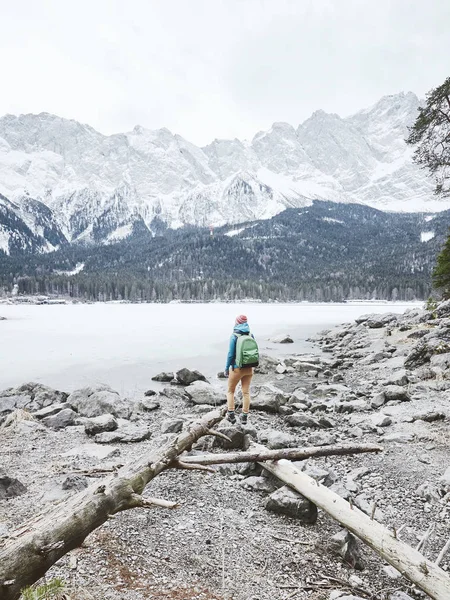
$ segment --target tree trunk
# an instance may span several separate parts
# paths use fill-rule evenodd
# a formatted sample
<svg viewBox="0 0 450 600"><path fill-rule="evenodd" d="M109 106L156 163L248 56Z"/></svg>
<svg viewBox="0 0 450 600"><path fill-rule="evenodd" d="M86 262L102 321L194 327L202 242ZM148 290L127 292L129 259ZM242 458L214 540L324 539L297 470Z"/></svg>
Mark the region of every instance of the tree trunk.
<svg viewBox="0 0 450 600"><path fill-rule="evenodd" d="M282 460L275 463L259 463L267 470L322 509L372 548L382 557L432 598L436 600L450 600L450 579L442 569L427 559L419 552L396 538L394 534L383 526L369 517L364 513L324 486L318 483L286 460Z"/></svg>
<svg viewBox="0 0 450 600"><path fill-rule="evenodd" d="M233 463L256 462L270 461L283 459L292 460L305 460L311 457L320 457L336 455L347 455L374 452L380 452L384 449L377 445L344 445L342 446L326 446L269 450L262 447L259 449L247 452L241 452L217 454L199 455L182 457L182 464L199 465L208 465Z"/></svg>
<svg viewBox="0 0 450 600"><path fill-rule="evenodd" d="M127 509L162 504L158 502L143 498L141 495L148 483L163 470L170 467L182 452L189 449L202 436L209 434L211 428L222 419L225 409L209 412L201 420L194 423L171 443L154 451L144 458L124 466L119 472L104 479L72 497L67 501L31 519L12 534L12 540L8 540L0 549L0 600L17 600L23 588L32 584L42 577L53 564L69 551L80 546L86 537L94 530L102 525L111 515Z"/></svg>

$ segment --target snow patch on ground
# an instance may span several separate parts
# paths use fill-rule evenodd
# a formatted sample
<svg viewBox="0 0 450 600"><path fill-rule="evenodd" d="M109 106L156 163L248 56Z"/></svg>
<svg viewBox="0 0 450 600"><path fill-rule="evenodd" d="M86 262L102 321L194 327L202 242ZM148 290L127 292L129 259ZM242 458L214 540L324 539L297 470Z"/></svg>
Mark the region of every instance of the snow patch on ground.
<svg viewBox="0 0 450 600"><path fill-rule="evenodd" d="M436 215L429 215L427 216L426 216L424 220L426 221L424 222L428 222L434 219L435 219Z"/></svg>
<svg viewBox="0 0 450 600"><path fill-rule="evenodd" d="M9 254L9 237L10 237L7 231L5 231L0 225L0 250L3 250L8 256Z"/></svg>
<svg viewBox="0 0 450 600"><path fill-rule="evenodd" d="M328 222L335 223L344 224L344 221L328 217L323 217L322 220Z"/></svg>
<svg viewBox="0 0 450 600"><path fill-rule="evenodd" d="M421 242L425 242L429 241L435 237L435 233L432 231L428 231L424 232L421 232Z"/></svg>
<svg viewBox="0 0 450 600"><path fill-rule="evenodd" d="M58 275L62 275L71 276L75 275L79 273L84 270L85 264L86 263L77 263L76 267L73 270L69 271L55 271Z"/></svg>
<svg viewBox="0 0 450 600"><path fill-rule="evenodd" d="M232 230L224 234L229 237L233 237L239 234L244 231L245 231L246 227L243 227L243 228Z"/></svg>
<svg viewBox="0 0 450 600"><path fill-rule="evenodd" d="M116 229L115 231L108 235L107 240L109 242L118 241L124 239L129 236L131 235L133 228L133 224L130 223L122 226Z"/></svg>

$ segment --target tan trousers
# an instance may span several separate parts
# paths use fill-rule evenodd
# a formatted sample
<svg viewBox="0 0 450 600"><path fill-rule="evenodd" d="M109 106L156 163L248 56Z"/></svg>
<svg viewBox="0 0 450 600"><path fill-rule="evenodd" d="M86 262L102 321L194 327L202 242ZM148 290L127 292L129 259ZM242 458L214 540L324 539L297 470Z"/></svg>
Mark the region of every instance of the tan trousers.
<svg viewBox="0 0 450 600"><path fill-rule="evenodd" d="M239 382L241 382L243 397L243 412L248 413L250 405L250 385L253 374L253 368L249 367L245 367L242 368L229 369L227 400L227 406L228 410L234 410L235 406L234 393Z"/></svg>

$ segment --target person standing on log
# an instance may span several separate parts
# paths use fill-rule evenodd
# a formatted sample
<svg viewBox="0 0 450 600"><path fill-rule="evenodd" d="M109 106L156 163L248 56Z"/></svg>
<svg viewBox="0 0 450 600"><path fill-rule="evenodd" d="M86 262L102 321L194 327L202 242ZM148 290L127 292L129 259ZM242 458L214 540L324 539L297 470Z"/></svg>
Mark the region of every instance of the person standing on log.
<svg viewBox="0 0 450 600"><path fill-rule="evenodd" d="M245 315L239 315L236 319L234 328L230 340L229 347L224 374L228 379L227 404L227 418L232 424L236 424L235 407L235 400L234 396L237 385L241 382L243 397L243 405L241 419L243 425L247 424L250 405L250 386L253 374L253 367L258 366L259 360L258 346L251 332Z"/></svg>

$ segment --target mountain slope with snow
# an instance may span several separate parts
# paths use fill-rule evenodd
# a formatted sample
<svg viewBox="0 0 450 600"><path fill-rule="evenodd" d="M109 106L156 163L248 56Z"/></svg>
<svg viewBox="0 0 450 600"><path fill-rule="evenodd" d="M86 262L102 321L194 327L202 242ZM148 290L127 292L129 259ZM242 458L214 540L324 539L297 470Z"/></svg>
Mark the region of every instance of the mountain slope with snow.
<svg viewBox="0 0 450 600"><path fill-rule="evenodd" d="M345 118L318 110L296 129L288 123L274 123L270 130L256 134L251 143L236 140L216 140L202 149L164 128L152 132L138 125L131 132L106 136L85 125L49 114L0 117L0 192L15 205L38 202L50 209L45 219L54 224L45 229L30 217L30 205L24 212L29 216L23 221L34 235L46 240L40 251L68 242L100 243L120 239L139 227L151 229L160 221L172 228L187 224L206 226L269 218L287 208L307 206L315 199L360 203L391 211L439 211L449 207L449 201L439 200L433 194L433 185L427 174L412 162L412 149L406 146L407 127L414 122L420 100L412 93L383 97L376 105ZM2 240L6 239L6 228L2 227Z"/></svg>

